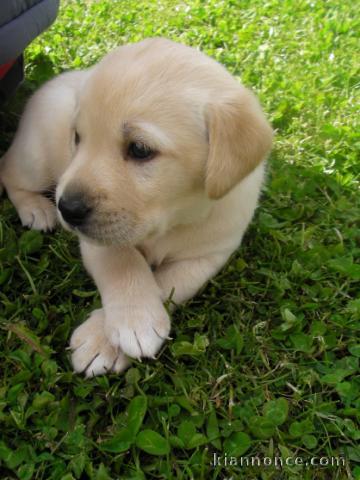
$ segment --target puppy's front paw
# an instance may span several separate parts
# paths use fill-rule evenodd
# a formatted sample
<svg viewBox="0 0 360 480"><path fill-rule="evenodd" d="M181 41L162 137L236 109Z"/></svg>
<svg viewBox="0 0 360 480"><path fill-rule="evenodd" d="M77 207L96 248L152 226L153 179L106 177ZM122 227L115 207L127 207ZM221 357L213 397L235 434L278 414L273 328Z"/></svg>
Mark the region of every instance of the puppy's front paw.
<svg viewBox="0 0 360 480"><path fill-rule="evenodd" d="M40 194L29 194L29 198L28 201L23 201L17 208L22 225L32 229L45 231L52 230L55 226L57 218L56 209L55 205L48 199Z"/></svg>
<svg viewBox="0 0 360 480"><path fill-rule="evenodd" d="M72 356L72 362L75 372L84 373L88 377L107 373L112 371L118 373L124 370L128 365L128 360L122 351L118 348L110 344L104 332L104 313L103 309L99 309L92 312L89 318L73 332L70 342L70 349L73 351Z"/></svg>
<svg viewBox="0 0 360 480"><path fill-rule="evenodd" d="M115 347L119 346L124 353L129 356L134 358L147 357L153 358L169 335L171 326L169 316L160 300L157 304L151 303L149 305L135 306L109 306L105 307L105 333L111 344Z"/></svg>

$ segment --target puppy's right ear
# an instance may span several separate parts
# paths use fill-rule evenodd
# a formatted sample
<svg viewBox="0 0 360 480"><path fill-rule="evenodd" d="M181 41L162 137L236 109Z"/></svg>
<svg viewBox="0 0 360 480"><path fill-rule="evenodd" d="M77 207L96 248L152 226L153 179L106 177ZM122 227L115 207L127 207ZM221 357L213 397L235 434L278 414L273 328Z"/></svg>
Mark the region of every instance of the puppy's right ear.
<svg viewBox="0 0 360 480"><path fill-rule="evenodd" d="M219 97L207 106L206 117L209 141L209 153L206 168L205 188L209 197L213 199L219 199L227 193L238 183L259 165L269 152L272 144L273 131L266 119L255 96L243 86L239 85L231 92L222 94L220 91Z"/></svg>

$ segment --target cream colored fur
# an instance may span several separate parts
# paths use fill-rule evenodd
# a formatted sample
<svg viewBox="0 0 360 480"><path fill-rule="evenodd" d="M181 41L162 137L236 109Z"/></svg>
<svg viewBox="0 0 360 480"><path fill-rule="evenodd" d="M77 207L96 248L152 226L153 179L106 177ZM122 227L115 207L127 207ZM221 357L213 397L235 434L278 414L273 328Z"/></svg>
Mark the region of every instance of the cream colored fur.
<svg viewBox="0 0 360 480"><path fill-rule="evenodd" d="M187 301L213 276L218 272L239 245L256 208L264 176L264 162L272 144L272 131L254 95L239 83L219 64L196 50L164 39L157 38L117 48L90 70L63 74L44 85L29 101L13 143L2 160L1 179L25 226L43 230L52 229L58 217L65 228L69 228L54 205L40 193L55 184L57 203L64 192L82 190L94 207L94 212L85 228L73 228L79 237L83 261L100 291L103 307L73 332L70 344L74 369L89 376L112 370L118 372L127 366L127 357L154 357L170 332L170 318L162 303L171 295L175 304ZM144 143L157 152L152 160L140 163L128 157L127 146L134 141ZM74 129L79 133L80 144L74 145Z"/></svg>

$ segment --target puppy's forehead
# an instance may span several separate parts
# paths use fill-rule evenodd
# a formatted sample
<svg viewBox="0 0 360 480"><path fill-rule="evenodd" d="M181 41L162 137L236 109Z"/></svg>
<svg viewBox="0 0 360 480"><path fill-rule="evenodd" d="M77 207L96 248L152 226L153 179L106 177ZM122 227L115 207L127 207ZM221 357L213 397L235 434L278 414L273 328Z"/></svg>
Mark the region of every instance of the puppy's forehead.
<svg viewBox="0 0 360 480"><path fill-rule="evenodd" d="M189 89L196 89L205 92L211 83L211 71L221 68L218 64L195 49L163 39L149 39L139 43L120 47L107 55L94 69L85 87L84 94L100 101L109 107L114 103L130 101L133 107L138 103L145 102L157 104L166 98L187 96Z"/></svg>
<svg viewBox="0 0 360 480"><path fill-rule="evenodd" d="M220 90L225 87L226 79L234 81L221 65L200 52L189 47L162 39L151 39L139 43L120 47L109 54L93 69L83 88L80 100L80 113L81 123L96 127L97 135L111 131L115 139L123 122L131 124L141 122L158 129L155 136L161 138L161 132L166 132L174 145L189 144L207 135L204 114L207 102L216 97Z"/></svg>
<svg viewBox="0 0 360 480"><path fill-rule="evenodd" d="M166 69L166 65L158 59L159 68L155 68L146 55L125 54L125 60L123 55L117 55L113 61L102 62L96 67L86 83L79 99L79 111L83 122L95 124L99 130L107 128L116 133L121 129L124 121L133 132L135 126L139 129L143 126L146 131L156 130L153 135L159 138L160 130L165 131L180 118L187 119L192 116L191 112L193 100L186 101L184 97L187 85L178 81L172 77ZM168 143L165 138L161 143ZM144 56L146 62L141 61Z"/></svg>

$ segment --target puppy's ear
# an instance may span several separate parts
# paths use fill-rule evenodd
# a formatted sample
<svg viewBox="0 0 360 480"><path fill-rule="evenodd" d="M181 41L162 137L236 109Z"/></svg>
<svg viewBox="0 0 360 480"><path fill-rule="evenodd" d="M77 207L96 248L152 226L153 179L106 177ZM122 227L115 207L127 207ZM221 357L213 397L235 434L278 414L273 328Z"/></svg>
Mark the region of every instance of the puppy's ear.
<svg viewBox="0 0 360 480"><path fill-rule="evenodd" d="M273 132L263 113L255 96L244 87L240 86L235 91L222 97L212 102L207 106L206 117L209 141L209 153L206 168L205 188L209 197L213 199L219 199L227 193L239 182L251 172L265 157L271 148Z"/></svg>

